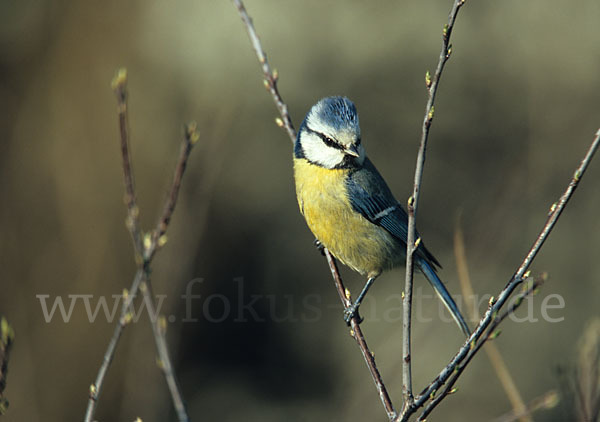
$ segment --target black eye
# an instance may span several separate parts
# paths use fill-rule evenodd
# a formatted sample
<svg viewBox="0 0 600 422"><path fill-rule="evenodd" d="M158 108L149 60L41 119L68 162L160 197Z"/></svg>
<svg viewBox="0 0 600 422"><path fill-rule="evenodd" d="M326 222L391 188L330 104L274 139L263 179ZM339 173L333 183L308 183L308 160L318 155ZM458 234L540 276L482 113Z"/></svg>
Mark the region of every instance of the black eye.
<svg viewBox="0 0 600 422"><path fill-rule="evenodd" d="M340 144L331 138L325 135L321 134L321 137L324 143L329 147L342 150L345 149Z"/></svg>

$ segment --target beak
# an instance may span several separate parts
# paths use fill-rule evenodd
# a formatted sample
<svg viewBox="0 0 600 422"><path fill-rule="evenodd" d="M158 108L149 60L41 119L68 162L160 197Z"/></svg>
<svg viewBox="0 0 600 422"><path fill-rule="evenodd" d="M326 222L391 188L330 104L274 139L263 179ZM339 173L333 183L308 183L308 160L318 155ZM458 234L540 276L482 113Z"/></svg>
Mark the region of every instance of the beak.
<svg viewBox="0 0 600 422"><path fill-rule="evenodd" d="M360 154L356 145L351 145L351 146L344 150L345 154L355 157L359 157L360 155Z"/></svg>

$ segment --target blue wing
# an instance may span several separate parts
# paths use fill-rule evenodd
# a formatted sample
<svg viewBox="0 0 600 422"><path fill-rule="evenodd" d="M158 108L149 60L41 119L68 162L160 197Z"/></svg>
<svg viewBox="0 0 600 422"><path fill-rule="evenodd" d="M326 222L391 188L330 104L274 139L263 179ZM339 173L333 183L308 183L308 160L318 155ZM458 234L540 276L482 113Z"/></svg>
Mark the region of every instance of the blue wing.
<svg viewBox="0 0 600 422"><path fill-rule="evenodd" d="M370 222L382 227L400 241L401 245L406 246L408 217L406 212L394 197L381 175L369 160L365 159L362 169L350 173L346 181L347 190L350 202L354 210L358 212ZM436 273L435 267L440 265L433 255L429 252L421 241L416 253L415 264L424 274L467 338L470 334L469 328L452 297Z"/></svg>
<svg viewBox="0 0 600 422"><path fill-rule="evenodd" d="M368 157L360 170L350 173L346 181L347 190L352 207L370 222L384 228L404 245L406 246L408 218L407 213L394 197L386 183ZM434 266L442 267L431 253L421 244L417 251L417 256Z"/></svg>

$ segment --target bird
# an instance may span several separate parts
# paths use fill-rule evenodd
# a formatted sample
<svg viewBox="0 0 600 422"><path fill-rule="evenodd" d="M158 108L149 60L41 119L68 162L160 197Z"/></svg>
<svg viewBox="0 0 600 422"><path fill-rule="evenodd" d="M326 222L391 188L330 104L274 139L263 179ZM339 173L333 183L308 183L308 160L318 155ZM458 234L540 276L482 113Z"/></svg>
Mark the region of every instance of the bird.
<svg viewBox="0 0 600 422"><path fill-rule="evenodd" d="M301 214L318 242L342 263L368 279L356 301L344 310L344 319L349 326L353 316L358 316L358 322L362 321L358 313L359 306L376 278L383 272L405 264L408 220L407 213L394 196L382 176L367 156L362 141L357 110L353 102L346 97L334 96L321 99L311 107L301 125L294 143L293 162L296 195ZM440 264L421 241L414 254L414 265L423 273L453 317L459 327L466 336L470 337L470 329L452 297L437 274Z"/></svg>

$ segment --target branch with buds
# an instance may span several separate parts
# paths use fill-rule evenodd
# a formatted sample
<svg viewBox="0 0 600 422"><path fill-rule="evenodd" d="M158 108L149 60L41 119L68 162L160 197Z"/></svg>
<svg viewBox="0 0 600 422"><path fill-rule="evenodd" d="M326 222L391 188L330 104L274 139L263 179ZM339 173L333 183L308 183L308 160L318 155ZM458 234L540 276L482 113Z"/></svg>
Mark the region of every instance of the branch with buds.
<svg viewBox="0 0 600 422"><path fill-rule="evenodd" d="M89 422L93 420L105 377L115 355L117 346L123 331L132 318L131 306L138 292L141 291L150 315L156 315L154 298L150 282L150 265L155 254L167 241L166 233L176 204L183 176L192 147L199 139L195 123L191 123L186 126L178 160L170 189L163 207L163 211L155 228L145 234L141 231L139 219L139 209L137 205L129 146L129 139L127 105L127 74L125 69L120 69L111 84L117 97L120 134L120 141L125 189L125 201L127 209L126 225L132 237L135 260L138 267L130 288L123 291L123 304L118 322L115 328L94 383L90 385L89 398L84 421ZM161 369L164 374L179 421L189 421L180 389L174 373L166 342L166 325L163 318L151 322Z"/></svg>

